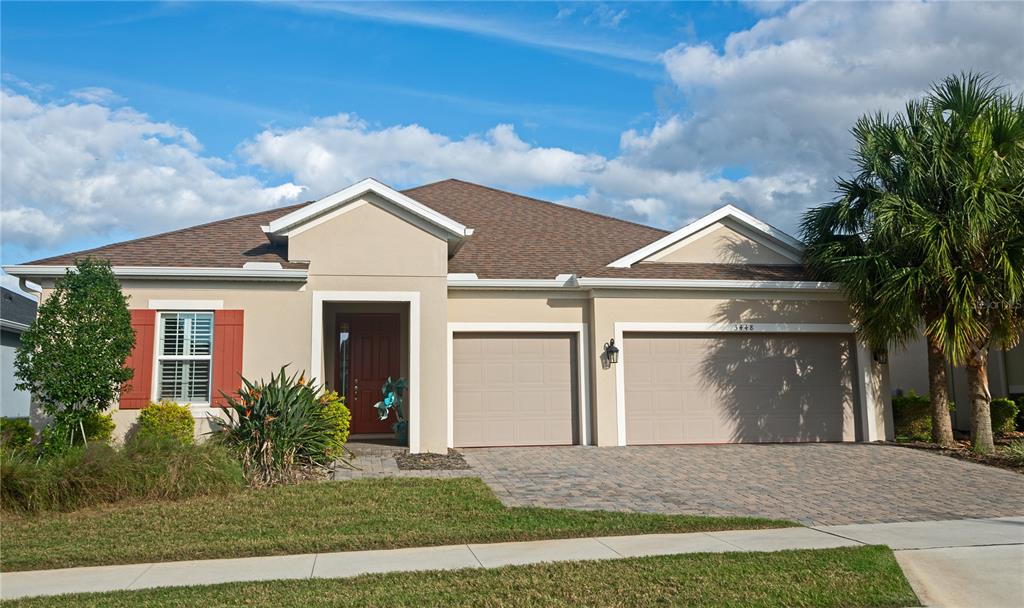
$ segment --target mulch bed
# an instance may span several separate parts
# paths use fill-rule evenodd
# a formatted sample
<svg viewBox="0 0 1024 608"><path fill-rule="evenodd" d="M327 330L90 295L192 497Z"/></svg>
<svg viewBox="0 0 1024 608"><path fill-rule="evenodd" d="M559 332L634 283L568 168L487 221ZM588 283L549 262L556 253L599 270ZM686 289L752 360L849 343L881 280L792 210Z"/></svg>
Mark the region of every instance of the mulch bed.
<svg viewBox="0 0 1024 608"><path fill-rule="evenodd" d="M399 469L410 470L466 470L471 468L464 458L462 454L453 449L449 449L447 454L435 454L431 453L411 454L405 452L394 455Z"/></svg>
<svg viewBox="0 0 1024 608"><path fill-rule="evenodd" d="M998 453L999 447L1007 445L1012 440L1024 436L1024 433L1017 432L1009 436L998 437L995 441L997 449L996 453L985 455L977 454L970 449L970 441L965 439L957 439L958 448L950 449L940 447L930 442L914 441L898 441L889 443L897 446L925 450L959 459L1004 469L1024 474L1024 462L1016 461Z"/></svg>

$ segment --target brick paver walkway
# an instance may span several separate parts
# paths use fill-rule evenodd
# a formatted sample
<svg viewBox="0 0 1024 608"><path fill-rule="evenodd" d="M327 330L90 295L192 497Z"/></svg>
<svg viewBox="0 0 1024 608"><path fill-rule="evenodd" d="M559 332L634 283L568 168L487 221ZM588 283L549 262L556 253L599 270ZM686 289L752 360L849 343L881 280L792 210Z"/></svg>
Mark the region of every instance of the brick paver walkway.
<svg viewBox="0 0 1024 608"><path fill-rule="evenodd" d="M363 442L357 440L348 443L347 448L352 455L351 467L340 463L335 466L332 478L339 481L351 479L393 477L444 478L478 476L476 472L469 470L404 470L399 468L395 459L395 454L405 452L407 448L388 445Z"/></svg>
<svg viewBox="0 0 1024 608"><path fill-rule="evenodd" d="M650 512L759 516L789 519L813 525L993 517L1024 515L1024 475L908 448L860 444L793 444L783 445L485 448L461 450L472 467L496 492L505 504Z"/></svg>

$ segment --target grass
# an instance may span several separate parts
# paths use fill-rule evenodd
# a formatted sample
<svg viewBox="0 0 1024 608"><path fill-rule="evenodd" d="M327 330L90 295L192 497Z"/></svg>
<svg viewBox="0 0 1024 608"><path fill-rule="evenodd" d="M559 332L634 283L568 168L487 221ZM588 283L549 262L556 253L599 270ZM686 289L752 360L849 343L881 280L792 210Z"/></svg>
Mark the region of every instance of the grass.
<svg viewBox="0 0 1024 608"><path fill-rule="evenodd" d="M202 606L208 608L250 605L283 607L328 606L464 606L541 607L580 606L644 607L660 605L765 607L769 606L874 607L917 606L919 602L889 549L880 546L758 553L697 554L506 567L492 570L475 569L359 576L355 578L259 582L72 595L10 602L11 607L32 608L77 606L136 607Z"/></svg>
<svg viewBox="0 0 1024 608"><path fill-rule="evenodd" d="M443 479L390 478L301 484L246 491L226 496L103 506L69 513L51 513L32 516L4 515L1 570L12 571L98 565L457 544L614 535L787 527L796 523L755 518L644 514L503 506L490 489L478 478Z"/></svg>

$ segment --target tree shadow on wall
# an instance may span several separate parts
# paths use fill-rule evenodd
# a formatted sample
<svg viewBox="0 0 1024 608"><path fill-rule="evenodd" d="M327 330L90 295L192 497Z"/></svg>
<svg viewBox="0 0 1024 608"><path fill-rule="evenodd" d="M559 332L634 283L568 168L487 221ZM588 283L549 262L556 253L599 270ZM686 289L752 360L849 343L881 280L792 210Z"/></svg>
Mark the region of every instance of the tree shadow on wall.
<svg viewBox="0 0 1024 608"><path fill-rule="evenodd" d="M850 336L834 334L778 333L737 333L706 334L706 351L699 368L703 388L715 396L732 429L731 440L739 442L851 441L858 433L854 406L855 348ZM807 322L806 309L797 302L781 300L751 300L723 303L715 312L716 321L725 324L770 322Z"/></svg>

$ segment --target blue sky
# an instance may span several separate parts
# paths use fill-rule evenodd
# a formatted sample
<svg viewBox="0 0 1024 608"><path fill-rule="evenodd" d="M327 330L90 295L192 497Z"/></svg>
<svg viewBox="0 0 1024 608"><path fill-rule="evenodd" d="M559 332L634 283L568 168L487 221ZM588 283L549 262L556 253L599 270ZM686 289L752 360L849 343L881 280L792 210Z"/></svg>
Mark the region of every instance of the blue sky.
<svg viewBox="0 0 1024 608"><path fill-rule="evenodd" d="M1020 5L865 4L641 3L274 4L4 3L0 7L0 61L3 73L2 262L8 264L320 196L370 174L400 188L451 175L670 229L726 203L736 204L791 231L802 210L829 197L832 178L848 166L848 127L860 112L897 108L936 79L959 69L988 69L1018 88L1023 80L1018 26L1024 18Z"/></svg>

